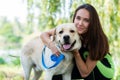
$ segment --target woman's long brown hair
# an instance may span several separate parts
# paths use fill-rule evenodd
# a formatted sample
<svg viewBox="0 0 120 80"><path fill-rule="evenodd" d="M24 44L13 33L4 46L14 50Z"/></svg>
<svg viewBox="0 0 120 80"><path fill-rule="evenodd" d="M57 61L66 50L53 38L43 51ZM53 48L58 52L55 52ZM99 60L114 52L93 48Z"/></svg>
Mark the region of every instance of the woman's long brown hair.
<svg viewBox="0 0 120 80"><path fill-rule="evenodd" d="M84 38L83 36L83 40L88 39L85 41L87 41L89 52L90 58L93 60L99 60L103 59L106 54L109 53L109 46L107 37L103 31L99 18L97 12L93 6L89 4L84 4L82 5L77 8L73 17L73 23L76 16L77 11L81 9L85 9L89 11L90 15L90 23L88 29L88 30L84 35L88 36L84 39Z"/></svg>

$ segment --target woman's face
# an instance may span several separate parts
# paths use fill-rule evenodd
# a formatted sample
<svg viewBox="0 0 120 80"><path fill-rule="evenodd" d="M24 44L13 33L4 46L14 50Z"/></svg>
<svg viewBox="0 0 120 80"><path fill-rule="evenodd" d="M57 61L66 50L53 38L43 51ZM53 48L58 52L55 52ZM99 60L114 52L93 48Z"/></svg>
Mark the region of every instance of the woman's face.
<svg viewBox="0 0 120 80"><path fill-rule="evenodd" d="M78 10L75 17L74 22L77 28L79 34L84 34L87 30L90 23L90 16L89 12L85 9L82 9Z"/></svg>

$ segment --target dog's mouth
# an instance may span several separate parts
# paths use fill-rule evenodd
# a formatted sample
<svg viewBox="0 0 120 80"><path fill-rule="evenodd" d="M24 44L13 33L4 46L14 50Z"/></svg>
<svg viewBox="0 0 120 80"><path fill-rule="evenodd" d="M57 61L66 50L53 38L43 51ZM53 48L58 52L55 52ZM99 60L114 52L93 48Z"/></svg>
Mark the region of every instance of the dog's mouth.
<svg viewBox="0 0 120 80"><path fill-rule="evenodd" d="M72 44L68 43L63 44L62 46L64 49L65 50L71 50L74 46L76 42L76 39Z"/></svg>

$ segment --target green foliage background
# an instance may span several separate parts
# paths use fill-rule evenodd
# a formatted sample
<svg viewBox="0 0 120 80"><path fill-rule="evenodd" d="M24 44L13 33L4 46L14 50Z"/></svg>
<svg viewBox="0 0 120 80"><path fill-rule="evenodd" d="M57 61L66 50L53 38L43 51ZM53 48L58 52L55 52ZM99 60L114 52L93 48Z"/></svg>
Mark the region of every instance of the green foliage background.
<svg viewBox="0 0 120 80"><path fill-rule="evenodd" d="M75 10L78 6L84 3L89 3L93 5L96 9L99 15L103 28L105 32L108 37L110 46L110 51L113 56L114 61L116 69L116 75L115 73L116 79L119 77L120 77L120 69L119 65L120 61L119 59L120 55L120 49L119 51L120 45L120 35L119 37L120 31L120 0L27 0L27 11L28 11L27 20L26 22L22 23L16 18L15 18L14 22L9 21L7 18L8 17L0 17L0 49L8 50L11 49L21 49L23 42L23 41L25 38L27 36L33 33L38 32L46 31L47 30L55 27L59 24L61 24L67 22L72 22L72 18Z"/></svg>

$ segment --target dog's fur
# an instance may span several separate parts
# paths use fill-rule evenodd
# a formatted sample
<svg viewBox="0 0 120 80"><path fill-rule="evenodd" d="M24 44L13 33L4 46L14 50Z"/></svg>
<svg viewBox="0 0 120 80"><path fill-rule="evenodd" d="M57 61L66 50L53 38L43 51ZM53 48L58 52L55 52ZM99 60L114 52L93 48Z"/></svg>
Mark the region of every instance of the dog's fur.
<svg viewBox="0 0 120 80"><path fill-rule="evenodd" d="M34 78L32 79L37 80L38 80L40 76L42 73L42 71L45 71L45 80L52 80L53 75L55 75L62 74L63 80L71 80L71 74L73 66L73 55L71 51L75 49L79 49L81 46L81 42L80 37L74 24L72 23L66 23L64 24L58 25L56 28L55 34L54 37L55 37L54 41L57 47L58 45L60 48L64 48L65 50L66 51L62 52L64 54L65 58L65 59L61 61L62 62L57 65L57 66L50 69L47 69L43 67L42 62L42 52L44 45L40 38L40 37L35 38L29 42L23 47L21 55L21 64L22 64L25 75L25 80L29 80L30 75L32 67L34 70ZM53 53L52 54L49 48L48 48L46 49L45 50L45 63L48 67L49 66L53 64L51 60L50 62L50 57ZM68 46L68 44L72 46L70 47L68 47L67 44ZM65 48L65 46L67 46L67 47Z"/></svg>

